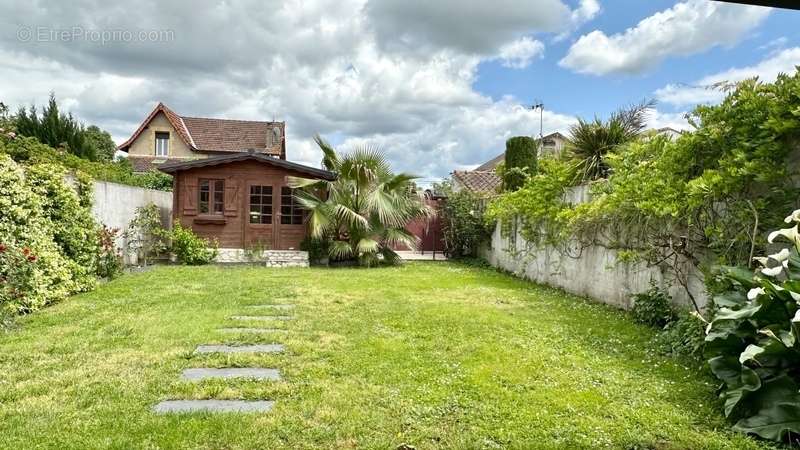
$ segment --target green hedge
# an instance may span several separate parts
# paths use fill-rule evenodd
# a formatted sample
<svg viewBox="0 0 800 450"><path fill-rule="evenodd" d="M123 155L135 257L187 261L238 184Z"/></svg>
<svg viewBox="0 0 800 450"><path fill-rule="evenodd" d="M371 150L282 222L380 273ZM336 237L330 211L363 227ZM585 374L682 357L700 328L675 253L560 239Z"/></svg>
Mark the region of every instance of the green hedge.
<svg viewBox="0 0 800 450"><path fill-rule="evenodd" d="M133 186L170 191L172 187L172 177L154 170L146 174L134 174L130 164L126 159L115 163L105 162L94 162L81 158L62 150L55 149L43 144L34 138L17 136L12 138L7 135L0 135L0 154L5 154L9 156L15 161L27 165L33 165L41 163L52 163L62 166L67 169L84 173L97 180L108 181Z"/></svg>
<svg viewBox="0 0 800 450"><path fill-rule="evenodd" d="M8 155L0 154L0 281L0 314L6 315L30 312L74 293L91 289L95 286L101 247L99 226L92 217L89 185L85 177L79 176L76 189L66 183L64 167L52 164L39 164L24 166L14 161Z"/></svg>

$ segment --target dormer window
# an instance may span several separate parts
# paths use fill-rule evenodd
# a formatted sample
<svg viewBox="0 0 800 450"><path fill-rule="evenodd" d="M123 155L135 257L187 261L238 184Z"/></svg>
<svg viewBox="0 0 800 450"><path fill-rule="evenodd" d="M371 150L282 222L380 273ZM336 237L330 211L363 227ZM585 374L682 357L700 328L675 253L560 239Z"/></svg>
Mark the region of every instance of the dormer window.
<svg viewBox="0 0 800 450"><path fill-rule="evenodd" d="M164 157L168 156L169 150L169 132L155 132L155 156L160 156Z"/></svg>

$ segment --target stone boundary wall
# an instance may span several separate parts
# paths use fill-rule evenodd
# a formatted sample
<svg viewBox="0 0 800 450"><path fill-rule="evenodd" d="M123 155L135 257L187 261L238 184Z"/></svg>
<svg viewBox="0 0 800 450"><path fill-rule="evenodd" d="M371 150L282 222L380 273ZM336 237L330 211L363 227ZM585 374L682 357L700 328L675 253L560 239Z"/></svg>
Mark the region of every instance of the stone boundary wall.
<svg viewBox="0 0 800 450"><path fill-rule="evenodd" d="M563 289L568 292L592 298L605 303L627 309L632 306L631 296L649 289L651 280L669 292L675 304L680 306L693 307L685 288L658 267L650 267L644 262L626 262L618 259L616 250L598 246L587 247L582 250L575 249L565 252L550 246L536 246L526 241L518 231L504 237L499 222L493 231L490 242L481 249L480 253L492 266L506 270L522 278ZM708 300L703 281L703 275L696 269L687 267L689 289L700 307L704 307ZM565 199L575 204L586 202L590 197L589 185L574 187L565 194Z"/></svg>
<svg viewBox="0 0 800 450"><path fill-rule="evenodd" d="M172 192L149 189L119 184L111 182L94 180L93 184L94 188L94 198L92 208L93 214L97 221L111 228L119 229L116 245L121 249L125 250L127 243L121 235L127 228L129 224L133 219L137 208L152 203L158 206L161 213L162 225L171 229L173 197ZM123 251L124 258L126 264L133 264L137 263L136 255Z"/></svg>

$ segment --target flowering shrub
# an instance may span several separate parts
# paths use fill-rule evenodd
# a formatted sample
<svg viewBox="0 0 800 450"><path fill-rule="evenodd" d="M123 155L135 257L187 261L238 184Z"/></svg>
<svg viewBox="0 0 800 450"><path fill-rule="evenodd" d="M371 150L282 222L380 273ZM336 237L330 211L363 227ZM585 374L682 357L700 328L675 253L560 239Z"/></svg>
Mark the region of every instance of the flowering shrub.
<svg viewBox="0 0 800 450"><path fill-rule="evenodd" d="M119 230L115 228L113 230L104 225L98 232L98 238L100 246L100 251L98 256L97 275L103 278L112 279L116 277L122 273L123 265L123 259L121 254L115 243Z"/></svg>
<svg viewBox="0 0 800 450"><path fill-rule="evenodd" d="M22 168L6 155L0 155L0 244L2 248L0 255L0 308L11 313L29 312L79 290L80 286L74 279L70 269L71 263L54 239L54 222L44 211L45 199L34 191Z"/></svg>
<svg viewBox="0 0 800 450"><path fill-rule="evenodd" d="M182 264L193 265L204 265L210 263L217 255L217 241L210 242L198 236L189 228L183 227L177 219L174 224L171 234L172 243L171 250Z"/></svg>
<svg viewBox="0 0 800 450"><path fill-rule="evenodd" d="M712 371L723 383L722 395L725 415L736 422L734 429L778 441L796 441L800 435L800 254L800 238L797 225L800 220L800 209L785 219L787 223L795 223L794 227L773 232L767 237L770 244L779 239L789 242L790 246L766 257L754 258L763 266L754 277L748 269L724 268L721 282L726 282L729 289L715 296L713 300L718 309L707 331L705 351Z"/></svg>

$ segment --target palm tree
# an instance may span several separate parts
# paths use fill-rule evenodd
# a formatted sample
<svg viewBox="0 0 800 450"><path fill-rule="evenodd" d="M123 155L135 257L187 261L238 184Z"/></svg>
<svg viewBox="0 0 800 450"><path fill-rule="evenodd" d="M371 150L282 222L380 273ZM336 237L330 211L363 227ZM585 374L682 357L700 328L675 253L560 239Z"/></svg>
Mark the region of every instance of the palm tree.
<svg viewBox="0 0 800 450"><path fill-rule="evenodd" d="M571 127L567 147L572 157L579 161L576 165L578 181L583 182L604 178L609 175L609 167L605 161L605 155L620 146L638 138L646 127L647 115L654 105L653 101L646 101L617 111L605 122L597 118L591 121L578 118L578 123Z"/></svg>
<svg viewBox="0 0 800 450"><path fill-rule="evenodd" d="M406 173L392 174L385 156L379 149L371 146L360 146L341 156L325 141L319 136L314 137L323 154L322 167L339 174L335 181L315 180L291 177L289 183L297 189L296 197L303 208L309 211L309 226L312 238L330 241L330 257L335 260L355 259L362 265L371 266L379 261L380 254L386 262L394 263L400 260L391 247L399 244L416 250L417 238L405 229L406 224L416 219L433 217L433 211L413 190L413 180L418 177Z"/></svg>

